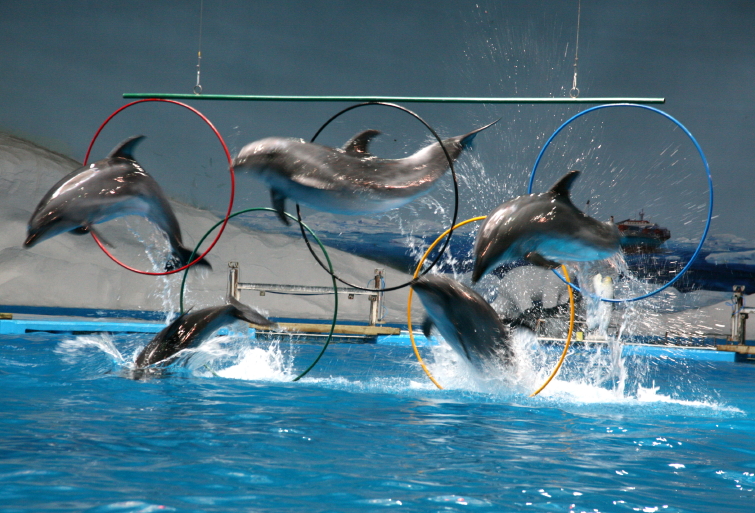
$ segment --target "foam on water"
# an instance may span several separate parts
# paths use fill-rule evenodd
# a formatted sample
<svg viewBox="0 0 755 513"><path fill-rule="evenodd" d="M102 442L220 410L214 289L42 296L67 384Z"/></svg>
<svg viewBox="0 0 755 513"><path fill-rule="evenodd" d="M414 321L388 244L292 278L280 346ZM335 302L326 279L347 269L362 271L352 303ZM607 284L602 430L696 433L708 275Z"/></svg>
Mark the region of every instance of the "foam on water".
<svg viewBox="0 0 755 513"><path fill-rule="evenodd" d="M226 378L246 380L273 381L281 382L290 381L295 377L293 369L294 359L293 346L291 351L285 352L281 349L279 339L274 339L267 347L251 346L247 344L237 355L236 362L216 373L220 376Z"/></svg>
<svg viewBox="0 0 755 513"><path fill-rule="evenodd" d="M562 369L535 400L527 397L542 385L555 367L561 349L541 346L531 331L518 328L511 339L516 361L512 367L492 367L483 374L444 343L423 350L428 368L445 390L440 394L446 401L458 395L475 397L483 402L527 404L537 401L569 408L581 405L652 406L661 404L688 409L705 409L727 414L742 414L740 410L721 404L695 384L692 376L685 375L683 362L677 362L680 380L687 380L683 398L673 390L662 390L661 385L647 378L652 372L652 365L643 363L647 358L630 366L621 356L621 344L615 340L599 347L572 348ZM305 366L310 355L301 355L301 347L294 343L283 344L280 339L260 341L238 333L214 335L198 347L180 351L165 369L171 372L188 373L197 377L273 383L291 382ZM130 337L120 349L110 334L81 336L59 342L54 351L71 367L77 367L79 371L101 373L133 370L136 357L149 341L144 337ZM353 364L360 369L336 375L325 375L316 371L302 379L303 384L361 392L398 394L433 393L437 387L428 379L418 379L416 366L392 369L389 374L361 368L361 361ZM355 346L355 351L369 351L371 346ZM334 358L332 352L324 358Z"/></svg>

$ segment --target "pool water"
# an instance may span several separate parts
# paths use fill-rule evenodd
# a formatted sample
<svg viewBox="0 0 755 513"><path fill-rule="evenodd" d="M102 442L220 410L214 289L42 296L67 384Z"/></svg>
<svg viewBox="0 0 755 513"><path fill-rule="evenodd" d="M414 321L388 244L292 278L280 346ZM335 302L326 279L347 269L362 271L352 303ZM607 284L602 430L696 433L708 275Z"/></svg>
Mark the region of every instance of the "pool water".
<svg viewBox="0 0 755 513"><path fill-rule="evenodd" d="M755 509L754 366L746 364L665 358L632 357L622 361L619 369L607 369L615 359L587 349L575 349L561 375L538 398L527 395L547 375L558 351L534 348L526 356L531 362L505 378L478 377L443 347L422 349L433 372L446 389L438 391L419 368L409 348L362 344L334 344L311 374L297 382L290 382L319 352L317 344L257 342L236 336L219 337L166 372L134 378L130 364L149 336L69 336L33 334L3 337L0 343L1 422L0 497L3 512L60 511L123 512L304 511L311 512L430 511L743 512Z"/></svg>

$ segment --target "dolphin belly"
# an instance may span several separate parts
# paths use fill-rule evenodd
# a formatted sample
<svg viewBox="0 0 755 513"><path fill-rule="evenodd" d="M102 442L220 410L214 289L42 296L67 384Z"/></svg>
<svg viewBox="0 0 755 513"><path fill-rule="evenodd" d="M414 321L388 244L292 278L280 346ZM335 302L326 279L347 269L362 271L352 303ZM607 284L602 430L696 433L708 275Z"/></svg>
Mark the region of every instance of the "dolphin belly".
<svg viewBox="0 0 755 513"><path fill-rule="evenodd" d="M350 187L343 187L338 189L322 187L315 187L292 180L273 172L261 171L258 175L260 180L284 197L293 199L300 203L316 210L345 215L369 215L382 213L402 206L410 202L415 198L424 194L421 190L409 191L405 189L393 191L389 189L369 189Z"/></svg>
<svg viewBox="0 0 755 513"><path fill-rule="evenodd" d="M140 197L134 196L126 196L112 199L112 200L93 200L90 205L82 205L81 210L87 212L88 224L99 224L113 220L117 218L133 215L147 218L148 220L153 221L149 218L150 208L150 203L146 200Z"/></svg>
<svg viewBox="0 0 755 513"><path fill-rule="evenodd" d="M578 238L562 237L557 237L543 238L535 251L547 259L560 262L567 261L584 262L602 260L610 257L614 255L616 251L614 249L592 244L587 241Z"/></svg>

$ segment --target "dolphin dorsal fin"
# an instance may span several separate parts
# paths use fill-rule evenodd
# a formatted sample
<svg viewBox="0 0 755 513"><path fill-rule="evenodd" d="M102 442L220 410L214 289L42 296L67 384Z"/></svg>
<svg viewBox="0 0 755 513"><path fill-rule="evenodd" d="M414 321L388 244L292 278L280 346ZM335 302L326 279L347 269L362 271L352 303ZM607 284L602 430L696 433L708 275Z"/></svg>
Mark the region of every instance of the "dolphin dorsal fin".
<svg viewBox="0 0 755 513"><path fill-rule="evenodd" d="M368 129L357 134L353 137L344 145L343 150L347 153L353 156L363 157L367 157L371 156L368 147L372 139L381 134L380 130Z"/></svg>
<svg viewBox="0 0 755 513"><path fill-rule="evenodd" d="M232 315L237 318L261 326L273 327L278 324L270 320L258 310L239 301L229 294L226 299L226 303L234 308Z"/></svg>
<svg viewBox="0 0 755 513"><path fill-rule="evenodd" d="M123 158L131 160L135 160L133 156L133 149L146 137L143 135L139 135L135 136L131 136L120 143L108 154L107 158Z"/></svg>
<svg viewBox="0 0 755 513"><path fill-rule="evenodd" d="M549 193L559 196L565 199L569 199L570 193L570 189L575 179L579 176L581 172L577 170L572 170L560 179L549 189Z"/></svg>

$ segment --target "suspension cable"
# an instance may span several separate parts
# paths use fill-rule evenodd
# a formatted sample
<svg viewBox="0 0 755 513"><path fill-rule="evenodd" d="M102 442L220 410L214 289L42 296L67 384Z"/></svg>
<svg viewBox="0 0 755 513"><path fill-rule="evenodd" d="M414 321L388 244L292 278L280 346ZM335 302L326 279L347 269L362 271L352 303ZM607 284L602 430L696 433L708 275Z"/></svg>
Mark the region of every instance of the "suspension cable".
<svg viewBox="0 0 755 513"><path fill-rule="evenodd" d="M577 24L576 39L575 52L573 81L572 88L569 93L571 98L577 98L579 95L579 90L577 86L578 64L579 35L580 31L581 11L581 0L578 0L578 9Z"/></svg>
<svg viewBox="0 0 755 513"><path fill-rule="evenodd" d="M199 26L198 49L197 74L196 84L193 89L194 95L200 95L202 92L202 87L200 83L201 69L201 57L202 32L203 22L203 0L200 0L200 19Z"/></svg>

